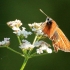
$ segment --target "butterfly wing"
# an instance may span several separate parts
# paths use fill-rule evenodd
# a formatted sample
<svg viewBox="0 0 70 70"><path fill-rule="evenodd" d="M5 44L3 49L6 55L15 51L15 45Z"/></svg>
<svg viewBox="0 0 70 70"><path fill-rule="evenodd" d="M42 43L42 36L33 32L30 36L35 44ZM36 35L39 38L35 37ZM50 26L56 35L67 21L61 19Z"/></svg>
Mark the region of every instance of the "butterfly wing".
<svg viewBox="0 0 70 70"><path fill-rule="evenodd" d="M62 50L66 52L70 52L70 43L66 36L65 35L59 27L57 27L56 31L52 37L56 40L51 41L53 42L53 44L55 51ZM57 37L58 37L58 39L54 38ZM57 35L56 33L57 31Z"/></svg>

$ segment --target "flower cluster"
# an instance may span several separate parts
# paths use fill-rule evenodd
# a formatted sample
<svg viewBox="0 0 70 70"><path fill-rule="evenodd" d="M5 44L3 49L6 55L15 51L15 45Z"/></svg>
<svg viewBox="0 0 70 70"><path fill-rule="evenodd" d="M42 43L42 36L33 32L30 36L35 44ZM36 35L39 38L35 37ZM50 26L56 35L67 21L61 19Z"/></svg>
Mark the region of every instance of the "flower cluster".
<svg viewBox="0 0 70 70"><path fill-rule="evenodd" d="M41 23L37 23L35 22L31 24L28 24L29 26L32 30L34 32L38 35L43 35L44 33L42 31L41 27L42 21Z"/></svg>
<svg viewBox="0 0 70 70"><path fill-rule="evenodd" d="M48 53L52 53L52 49L51 48L49 48L50 45L43 41L42 40L40 40L42 38L42 36L47 36L42 32L41 24L42 24L42 22L41 23L36 23L35 21L34 23L31 24L28 24L31 29L36 34L36 38L34 39L34 41L32 45L30 42L24 39L24 38L27 38L28 37L28 35L31 35L33 33L29 31L26 31L26 28L25 27L20 28L21 25L23 24L21 22L20 20L11 21L6 24L11 27L14 32L13 33L15 33L20 38L21 35L23 37L23 39L19 39L23 41L20 41L22 43L20 45L19 48L21 48L22 50L29 50L30 51L32 49L36 48L36 52L38 54L44 53L44 51ZM40 37L41 36L41 37ZM39 38L38 37L39 37Z"/></svg>
<svg viewBox="0 0 70 70"><path fill-rule="evenodd" d="M22 29L16 32L12 32L18 35L18 36L22 36L21 35L26 38L29 37L27 36L32 34L32 32L24 30L27 28L23 27L22 28Z"/></svg>
<svg viewBox="0 0 70 70"><path fill-rule="evenodd" d="M50 45L49 44L43 41L36 41L34 45L39 48L36 50L38 54L44 53L42 52L45 51L48 53L52 53L52 51L50 47L49 49Z"/></svg>
<svg viewBox="0 0 70 70"><path fill-rule="evenodd" d="M24 50L24 49L29 50L35 47L30 43L30 42L26 40L22 40L22 44L18 47L20 48Z"/></svg>
<svg viewBox="0 0 70 70"><path fill-rule="evenodd" d="M18 36L22 36L26 38L29 37L27 36L32 34L32 32L24 30L27 28L23 27L22 28L21 30L20 26L22 25L21 21L16 19L15 21L11 21L6 24L11 27L14 32L12 32L18 35Z"/></svg>
<svg viewBox="0 0 70 70"><path fill-rule="evenodd" d="M12 28L12 30L16 31L21 30L18 28L22 25L21 21L16 19L17 20L13 21L7 22L7 25Z"/></svg>
<svg viewBox="0 0 70 70"><path fill-rule="evenodd" d="M52 53L52 51L50 47L49 49L50 45L49 44L43 41L36 41L35 44L31 44L30 42L26 40L22 40L22 44L18 47L20 48L24 50L24 49L28 50L32 49L36 47L37 49L36 51L38 55L39 54L43 53L43 51L47 52L48 53Z"/></svg>
<svg viewBox="0 0 70 70"><path fill-rule="evenodd" d="M4 38L4 40L2 41L0 41L0 46L4 46L4 47L9 45L10 44L10 40L9 42L10 38Z"/></svg>

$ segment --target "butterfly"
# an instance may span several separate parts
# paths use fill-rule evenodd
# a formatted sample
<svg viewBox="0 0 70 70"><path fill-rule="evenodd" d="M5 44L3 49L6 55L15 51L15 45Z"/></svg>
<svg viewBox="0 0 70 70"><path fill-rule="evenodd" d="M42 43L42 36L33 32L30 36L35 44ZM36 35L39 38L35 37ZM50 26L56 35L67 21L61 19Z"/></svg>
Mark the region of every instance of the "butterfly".
<svg viewBox="0 0 70 70"><path fill-rule="evenodd" d="M65 52L70 52L70 42L63 32L58 26L56 22L54 20L47 16L47 18L45 22L43 22L42 26L41 24L42 30L44 33L44 35L45 33L52 42L52 46L53 45L55 51L58 52L58 50L61 50ZM40 10L41 11L43 12L44 11ZM46 13L44 13L44 14L45 14Z"/></svg>

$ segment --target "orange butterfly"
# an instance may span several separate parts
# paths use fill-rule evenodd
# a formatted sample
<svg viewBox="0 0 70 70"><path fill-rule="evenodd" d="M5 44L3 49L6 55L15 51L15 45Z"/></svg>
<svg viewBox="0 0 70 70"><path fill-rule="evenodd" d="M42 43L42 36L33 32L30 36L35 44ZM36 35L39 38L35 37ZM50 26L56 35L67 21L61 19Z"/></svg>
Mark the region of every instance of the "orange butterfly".
<svg viewBox="0 0 70 70"><path fill-rule="evenodd" d="M61 50L65 52L70 52L70 42L62 31L58 26L56 22L52 19L48 17L47 17L46 21L43 23L41 27L42 27L42 31L46 34L47 34L48 38L51 40L55 51ZM44 13L46 15L41 9L39 10Z"/></svg>

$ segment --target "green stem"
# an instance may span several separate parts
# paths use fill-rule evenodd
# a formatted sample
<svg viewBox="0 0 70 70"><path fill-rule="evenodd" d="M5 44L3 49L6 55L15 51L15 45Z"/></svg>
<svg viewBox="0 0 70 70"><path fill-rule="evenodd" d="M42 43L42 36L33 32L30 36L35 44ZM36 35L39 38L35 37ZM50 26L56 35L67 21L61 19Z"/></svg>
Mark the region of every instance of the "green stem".
<svg viewBox="0 0 70 70"><path fill-rule="evenodd" d="M38 36L37 34L34 39L33 44L34 44Z"/></svg>
<svg viewBox="0 0 70 70"><path fill-rule="evenodd" d="M21 40L20 40L19 36L17 36L20 46L21 44Z"/></svg>
<svg viewBox="0 0 70 70"><path fill-rule="evenodd" d="M20 70L24 70L25 67L27 63L28 59L29 58L25 58L23 63L20 69Z"/></svg>
<svg viewBox="0 0 70 70"><path fill-rule="evenodd" d="M45 53L41 54L33 54L32 53L31 58L34 57L40 56L48 54L49 53Z"/></svg>
<svg viewBox="0 0 70 70"><path fill-rule="evenodd" d="M34 39L33 44L33 46L35 42L36 42L38 35L36 35ZM33 49L31 49L28 53L29 56L30 54L31 53Z"/></svg>
<svg viewBox="0 0 70 70"><path fill-rule="evenodd" d="M6 48L22 56L24 56L24 55L20 53L9 47Z"/></svg>

